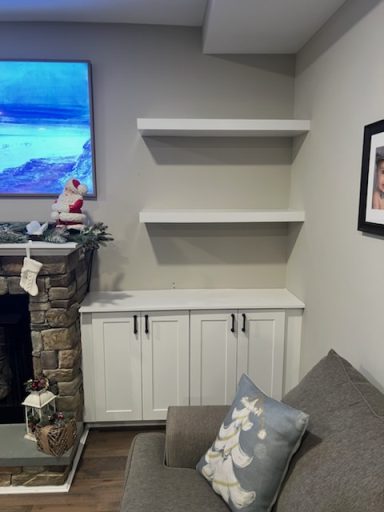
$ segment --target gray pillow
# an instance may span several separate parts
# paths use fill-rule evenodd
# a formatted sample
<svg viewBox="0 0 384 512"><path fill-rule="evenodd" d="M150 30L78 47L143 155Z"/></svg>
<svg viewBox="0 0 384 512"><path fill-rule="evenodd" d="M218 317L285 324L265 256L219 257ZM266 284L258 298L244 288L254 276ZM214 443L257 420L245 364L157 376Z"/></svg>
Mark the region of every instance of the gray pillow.
<svg viewBox="0 0 384 512"><path fill-rule="evenodd" d="M195 467L211 484L215 492L219 494L233 511L240 510L247 512L266 512L271 510L292 456L297 449L308 423L308 415L265 395L246 375L242 375L235 398L214 442L211 447Z"/></svg>
<svg viewBox="0 0 384 512"><path fill-rule="evenodd" d="M276 512L384 512L384 395L348 362L332 349L302 380L298 385L284 397L283 401L310 414L310 420L307 431L299 450L293 458L285 481L276 504Z"/></svg>

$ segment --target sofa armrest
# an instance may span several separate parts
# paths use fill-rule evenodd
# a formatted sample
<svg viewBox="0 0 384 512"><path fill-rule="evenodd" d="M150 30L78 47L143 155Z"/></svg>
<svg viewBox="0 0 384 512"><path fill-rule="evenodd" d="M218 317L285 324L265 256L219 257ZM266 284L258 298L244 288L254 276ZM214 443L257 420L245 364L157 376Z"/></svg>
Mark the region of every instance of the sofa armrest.
<svg viewBox="0 0 384 512"><path fill-rule="evenodd" d="M168 466L175 467L194 468L201 457L211 445L217 435L220 426L229 408L228 406L169 406L168 411L166 429L165 454L166 462Z"/></svg>

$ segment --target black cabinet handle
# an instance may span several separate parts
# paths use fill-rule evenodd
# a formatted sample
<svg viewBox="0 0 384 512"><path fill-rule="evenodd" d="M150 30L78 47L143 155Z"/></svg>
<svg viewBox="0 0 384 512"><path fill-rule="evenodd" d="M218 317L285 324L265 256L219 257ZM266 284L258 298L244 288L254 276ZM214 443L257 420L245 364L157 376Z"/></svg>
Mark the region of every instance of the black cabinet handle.
<svg viewBox="0 0 384 512"><path fill-rule="evenodd" d="M148 319L149 321L148 315L145 315L145 334L148 334L149 332L149 324Z"/></svg>
<svg viewBox="0 0 384 512"><path fill-rule="evenodd" d="M137 317L137 315L134 315L134 325L133 330L134 334L137 334L138 332Z"/></svg>
<svg viewBox="0 0 384 512"><path fill-rule="evenodd" d="M231 332L235 332L235 314L232 313L231 315L232 321Z"/></svg>
<svg viewBox="0 0 384 512"><path fill-rule="evenodd" d="M242 332L245 332L246 330L246 314L243 313L242 315L243 321Z"/></svg>

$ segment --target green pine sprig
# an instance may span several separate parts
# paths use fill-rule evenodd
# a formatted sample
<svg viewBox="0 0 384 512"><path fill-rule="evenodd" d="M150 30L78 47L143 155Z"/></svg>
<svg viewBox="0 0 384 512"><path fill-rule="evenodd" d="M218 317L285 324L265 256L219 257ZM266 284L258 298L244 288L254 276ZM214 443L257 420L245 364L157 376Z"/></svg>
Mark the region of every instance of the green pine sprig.
<svg viewBox="0 0 384 512"><path fill-rule="evenodd" d="M3 224L1 225L0 226L0 243L24 243L28 242L28 238L27 235L22 233L18 231L13 230L8 224Z"/></svg>
<svg viewBox="0 0 384 512"><path fill-rule="evenodd" d="M75 234L70 234L68 241L72 241L77 243L86 249L91 250L98 250L102 246L106 246L107 242L113 241L112 235L107 231L108 227L100 221L91 226L87 227Z"/></svg>

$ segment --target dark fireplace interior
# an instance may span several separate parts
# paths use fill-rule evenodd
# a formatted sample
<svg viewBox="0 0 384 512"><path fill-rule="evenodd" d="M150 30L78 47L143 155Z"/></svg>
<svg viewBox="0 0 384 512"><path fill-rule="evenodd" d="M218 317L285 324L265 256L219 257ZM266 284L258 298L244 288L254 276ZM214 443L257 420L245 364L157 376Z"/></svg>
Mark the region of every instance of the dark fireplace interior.
<svg viewBox="0 0 384 512"><path fill-rule="evenodd" d="M29 306L29 296L24 294L16 295L7 294L0 296L0 424L24 422L24 409L21 403L26 397L24 384L28 379L33 377L32 352Z"/></svg>

